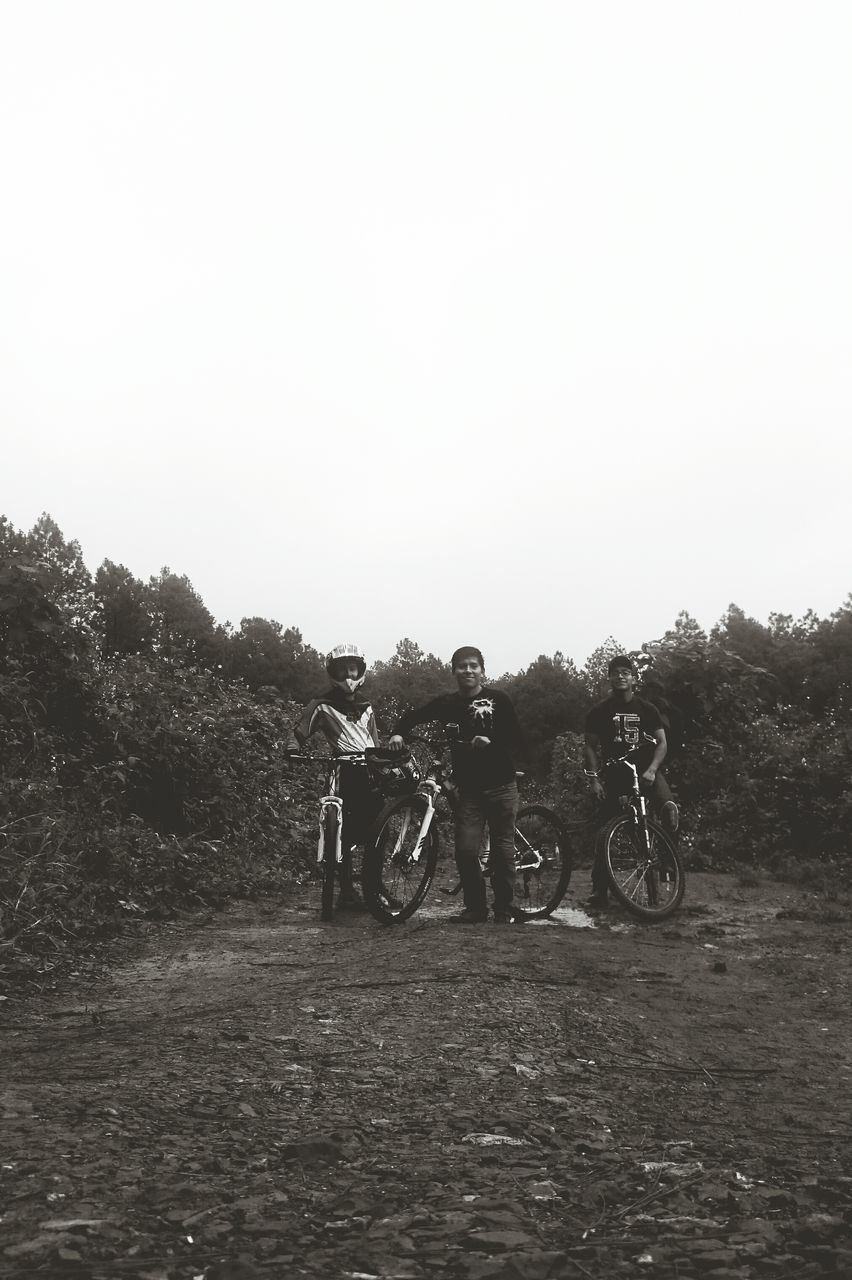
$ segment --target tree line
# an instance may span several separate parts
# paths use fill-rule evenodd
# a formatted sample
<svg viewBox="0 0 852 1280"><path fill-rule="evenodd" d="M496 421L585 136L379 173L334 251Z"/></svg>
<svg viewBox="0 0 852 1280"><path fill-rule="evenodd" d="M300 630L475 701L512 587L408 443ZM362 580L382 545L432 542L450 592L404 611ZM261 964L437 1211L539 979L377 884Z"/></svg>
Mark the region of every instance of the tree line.
<svg viewBox="0 0 852 1280"><path fill-rule="evenodd" d="M68 939L201 898L209 900L280 882L282 864L294 872L309 865L316 779L283 771L280 745L299 708L325 681L323 656L305 640L299 628L261 617L242 618L239 627L217 624L187 577L165 569L145 583L108 559L91 575L78 547L47 514L25 533L0 516L0 937L8 955L48 956ZM686 613L633 655L642 674L642 690L668 717L673 750L666 767L684 811L684 842L695 864L762 866L835 883L852 871L852 596L828 618L774 614L763 624L732 604L708 634ZM607 692L606 664L624 646L609 636L581 667L559 652L492 680L511 695L527 738L531 781L571 816L591 819L579 769L579 747L587 709ZM371 665L368 688L385 732L402 710L452 686L448 663L404 637L389 658Z"/></svg>

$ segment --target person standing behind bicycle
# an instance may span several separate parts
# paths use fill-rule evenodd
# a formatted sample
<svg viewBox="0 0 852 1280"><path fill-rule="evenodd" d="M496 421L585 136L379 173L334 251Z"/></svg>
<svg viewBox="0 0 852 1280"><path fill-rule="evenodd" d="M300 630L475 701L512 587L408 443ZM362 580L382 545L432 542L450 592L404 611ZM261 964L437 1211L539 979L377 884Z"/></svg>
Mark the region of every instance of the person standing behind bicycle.
<svg viewBox="0 0 852 1280"><path fill-rule="evenodd" d="M366 661L360 649L352 644L337 645L327 656L326 667L332 686L309 702L291 732L285 748L290 755L297 755L314 733L321 732L329 743L332 753L360 752L379 745L375 716L369 700L359 692L366 676ZM342 762L339 787L343 799L339 907L360 908L361 901L353 887L352 846L363 843L381 806L381 796L372 788L367 769L357 762Z"/></svg>
<svg viewBox="0 0 852 1280"><path fill-rule="evenodd" d="M458 726L458 738L451 744L453 779L459 790L459 802L455 814L455 840L456 860L465 906L454 922L468 925L488 920L487 893L479 856L485 824L489 827L495 923L513 923L517 918L513 905L514 827L518 801L515 755L522 751L522 736L514 707L508 696L501 691L484 686L484 658L479 648L467 646L457 649L450 660L458 691L444 693L421 707L403 714L395 725L387 747L392 750L403 750L405 737L415 726L436 720L445 726Z"/></svg>
<svg viewBox="0 0 852 1280"><path fill-rule="evenodd" d="M618 655L610 661L608 671L611 687L611 695L588 712L585 728L584 763L592 794L607 808L607 817L614 811L621 793L616 764L607 778L607 766L630 750L641 746L646 736L654 739L653 744L648 742L635 761L641 783L647 789L651 803L667 830L674 836L678 828L678 809L669 786L660 768L667 751L666 734L662 716L656 705L635 694L636 668L628 655ZM604 868L597 857L593 863L591 907L607 906L608 885ZM599 775L602 768L607 779L605 784Z"/></svg>

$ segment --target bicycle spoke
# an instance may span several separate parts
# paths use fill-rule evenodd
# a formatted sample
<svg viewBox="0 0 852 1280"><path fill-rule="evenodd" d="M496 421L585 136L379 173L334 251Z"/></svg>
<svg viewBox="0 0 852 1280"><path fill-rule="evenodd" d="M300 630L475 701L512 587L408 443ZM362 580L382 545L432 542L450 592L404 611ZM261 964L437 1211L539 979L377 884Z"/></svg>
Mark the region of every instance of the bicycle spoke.
<svg viewBox="0 0 852 1280"><path fill-rule="evenodd" d="M433 875L435 855L430 831L423 832L426 806L421 797L414 796L402 799L391 806L380 815L375 838L366 861L365 888L368 906L376 917L386 923L407 918L417 909L427 892Z"/></svg>
<svg viewBox="0 0 852 1280"><path fill-rule="evenodd" d="M671 913L679 903L683 895L684 877L677 854L664 835L652 822L648 822L648 847L646 852L640 825L625 817L614 823L609 831L606 846L606 862L612 888L623 904L640 916L662 917Z"/></svg>
<svg viewBox="0 0 852 1280"><path fill-rule="evenodd" d="M566 891L570 872L570 860L567 856L567 841L555 815L541 806L529 806L518 811L515 828L514 876L514 908L529 918L546 916L556 907Z"/></svg>

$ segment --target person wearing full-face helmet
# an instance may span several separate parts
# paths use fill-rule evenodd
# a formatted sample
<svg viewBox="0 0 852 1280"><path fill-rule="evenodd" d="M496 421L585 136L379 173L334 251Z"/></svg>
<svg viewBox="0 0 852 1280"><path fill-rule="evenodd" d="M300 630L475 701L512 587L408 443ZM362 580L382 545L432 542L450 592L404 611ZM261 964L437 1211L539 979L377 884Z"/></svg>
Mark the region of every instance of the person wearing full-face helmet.
<svg viewBox="0 0 852 1280"><path fill-rule="evenodd" d="M340 644L329 653L326 660L326 670L334 686L340 688L345 695L353 696L363 683L366 675L366 661L360 649L352 644Z"/></svg>
<svg viewBox="0 0 852 1280"><path fill-rule="evenodd" d="M322 733L334 754L357 752L379 745L375 715L369 700L361 691L366 675L366 659L358 645L344 643L338 645L327 655L326 668L331 685L306 705L287 742L288 753L297 754L315 733ZM345 762L341 767L340 783L343 802L341 885L339 906L361 905L354 888L351 851L354 844L362 844L381 806L381 798L371 787L366 769L357 762Z"/></svg>

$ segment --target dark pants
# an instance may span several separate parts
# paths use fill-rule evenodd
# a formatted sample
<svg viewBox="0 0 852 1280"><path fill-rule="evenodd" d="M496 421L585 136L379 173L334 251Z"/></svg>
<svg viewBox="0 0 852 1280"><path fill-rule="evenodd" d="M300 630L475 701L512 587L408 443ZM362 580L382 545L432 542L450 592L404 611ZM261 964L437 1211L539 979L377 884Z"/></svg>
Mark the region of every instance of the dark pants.
<svg viewBox="0 0 852 1280"><path fill-rule="evenodd" d="M495 911L505 910L511 906L513 896L514 860L514 831L518 800L517 784L513 781L502 786L482 791L461 793L455 817L455 838L456 860L466 908L481 914L487 911L486 887L479 859L484 829L488 823L490 843L490 859Z"/></svg>
<svg viewBox="0 0 852 1280"><path fill-rule="evenodd" d="M371 784L368 770L358 763L343 763L340 769L340 792L343 804L341 841L342 847L342 860L340 868L340 883L347 891L353 886L352 846L364 844L381 807L382 797Z"/></svg>

